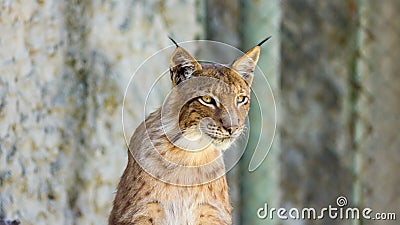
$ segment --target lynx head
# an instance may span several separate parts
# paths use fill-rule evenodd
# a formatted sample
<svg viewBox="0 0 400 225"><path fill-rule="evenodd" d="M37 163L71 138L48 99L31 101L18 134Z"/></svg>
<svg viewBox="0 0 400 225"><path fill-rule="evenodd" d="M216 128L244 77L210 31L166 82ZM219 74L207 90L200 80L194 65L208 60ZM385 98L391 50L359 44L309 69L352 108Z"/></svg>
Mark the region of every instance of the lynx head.
<svg viewBox="0 0 400 225"><path fill-rule="evenodd" d="M201 150L208 146L212 145L219 150L226 150L242 132L245 125L245 121L250 105L250 89L254 74L253 75L260 52L260 46L263 42L258 45L250 49L246 54L239 58L229 65L224 65L212 63L200 63L188 52L178 45L172 55L170 63L170 74L172 82L174 88L170 95L171 101L164 110L168 118L166 121L170 141L182 148L189 150ZM173 121L177 121L174 125Z"/></svg>

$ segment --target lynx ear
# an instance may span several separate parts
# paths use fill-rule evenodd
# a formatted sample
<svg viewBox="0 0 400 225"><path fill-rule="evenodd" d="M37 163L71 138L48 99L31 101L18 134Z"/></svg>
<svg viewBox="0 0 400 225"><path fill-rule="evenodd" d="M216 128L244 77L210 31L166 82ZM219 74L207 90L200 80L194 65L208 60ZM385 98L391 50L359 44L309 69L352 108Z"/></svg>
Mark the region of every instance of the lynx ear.
<svg viewBox="0 0 400 225"><path fill-rule="evenodd" d="M181 47L177 46L171 58L170 63L170 74L173 85L174 86L185 80L189 79L193 73L194 72L203 68L201 66L194 57L189 54L186 50Z"/></svg>
<svg viewBox="0 0 400 225"><path fill-rule="evenodd" d="M245 55L240 58L236 60L232 63L232 68L238 72L246 82L249 85L251 85L253 79L254 73L255 68L259 58L260 52L260 46L257 45L248 51L247 51Z"/></svg>

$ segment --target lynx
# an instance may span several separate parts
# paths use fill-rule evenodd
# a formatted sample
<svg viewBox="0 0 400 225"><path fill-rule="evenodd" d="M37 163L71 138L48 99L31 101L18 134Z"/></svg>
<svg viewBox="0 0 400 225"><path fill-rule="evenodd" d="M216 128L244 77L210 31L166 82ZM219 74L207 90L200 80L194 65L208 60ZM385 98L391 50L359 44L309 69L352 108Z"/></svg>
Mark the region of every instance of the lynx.
<svg viewBox="0 0 400 225"><path fill-rule="evenodd" d="M231 224L231 208L225 174L224 162L221 156L242 133L250 104L250 88L253 79L255 67L259 57L261 44L265 42L268 38L229 65L223 65L212 63L200 63L188 52L171 39L177 45L170 61L170 74L173 88L162 107L149 115L135 131L130 141L128 153L128 163L119 183L109 220L109 225L135 224L190 225Z"/></svg>

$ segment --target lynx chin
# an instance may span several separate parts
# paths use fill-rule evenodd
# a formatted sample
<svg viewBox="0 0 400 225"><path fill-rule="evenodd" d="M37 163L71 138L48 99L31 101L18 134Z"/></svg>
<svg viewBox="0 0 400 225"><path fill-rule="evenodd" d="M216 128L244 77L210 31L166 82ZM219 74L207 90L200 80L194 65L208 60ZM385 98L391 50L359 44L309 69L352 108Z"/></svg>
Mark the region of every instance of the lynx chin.
<svg viewBox="0 0 400 225"><path fill-rule="evenodd" d="M199 62L188 52L171 39L177 46L170 59L170 75L172 83L172 89L161 108L150 114L138 127L131 138L128 151L128 163L120 181L109 219L109 225L146 224L175 225L212 225L231 224L231 208L225 174L225 167L222 155L241 134L245 127L245 121L250 105L250 89L260 52L260 47L268 38L228 65Z"/></svg>

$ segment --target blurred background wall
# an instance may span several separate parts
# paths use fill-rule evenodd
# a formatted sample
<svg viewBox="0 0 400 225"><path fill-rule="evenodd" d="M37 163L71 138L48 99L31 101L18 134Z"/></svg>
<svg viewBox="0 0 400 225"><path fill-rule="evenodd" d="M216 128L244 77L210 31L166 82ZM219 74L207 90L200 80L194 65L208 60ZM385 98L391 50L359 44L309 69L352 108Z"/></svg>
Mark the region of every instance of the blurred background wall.
<svg viewBox="0 0 400 225"><path fill-rule="evenodd" d="M179 41L206 39L221 41L245 50L269 35L274 37L263 47L259 65L272 87L277 104L278 128L272 148L267 158L255 172L249 172L248 167L252 152L246 152L239 164L228 174L236 224L397 224L396 221L313 220L259 220L256 215L257 209L267 203L271 207L324 207L335 204L338 196L346 196L351 206L368 207L381 212L399 212L400 200L400 155L400 139L398 133L400 126L400 78L397 73L400 69L400 2L396 0L357 0L329 1L307 0L252 0L210 1L190 0L143 1L139 0L102 1L98 0L72 1L43 0L31 1L2 0L0 7L0 218L19 219L25 224L106 224L117 184L126 162L126 149L121 120L121 110L125 88L132 74L141 63L155 52L170 45L167 35L171 35ZM137 93L137 106L127 111L129 122L136 125L141 122L145 91L138 86ZM196 49L197 54L223 54L223 50L212 52Z"/></svg>

